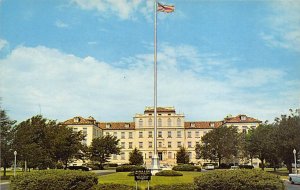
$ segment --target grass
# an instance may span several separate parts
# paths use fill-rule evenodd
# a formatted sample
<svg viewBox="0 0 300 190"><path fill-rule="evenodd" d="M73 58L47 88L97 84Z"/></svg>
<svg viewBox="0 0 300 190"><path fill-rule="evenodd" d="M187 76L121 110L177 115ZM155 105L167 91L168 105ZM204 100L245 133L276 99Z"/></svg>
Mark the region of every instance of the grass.
<svg viewBox="0 0 300 190"><path fill-rule="evenodd" d="M192 183L194 178L195 177L201 175L201 172L180 172L183 173L183 176L166 177L164 176L153 176L151 177L150 186L165 184L187 183ZM115 173L102 176L99 176L99 183L109 183L124 184L128 185L135 186L134 176L127 176L129 172L119 172ZM141 181L143 182L138 182L138 185L142 188L146 188L147 186L147 181Z"/></svg>
<svg viewBox="0 0 300 190"><path fill-rule="evenodd" d="M280 176L280 179L285 180L289 179L288 178L288 175L289 173L287 169L288 168L280 168L275 171L274 170L273 168L265 168L265 172L266 171L270 173Z"/></svg>

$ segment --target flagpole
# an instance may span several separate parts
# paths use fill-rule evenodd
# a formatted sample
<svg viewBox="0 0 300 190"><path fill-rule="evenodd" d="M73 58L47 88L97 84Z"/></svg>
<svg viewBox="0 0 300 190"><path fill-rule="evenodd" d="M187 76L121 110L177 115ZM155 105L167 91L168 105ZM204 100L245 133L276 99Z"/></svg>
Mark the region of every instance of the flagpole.
<svg viewBox="0 0 300 190"><path fill-rule="evenodd" d="M158 172L160 168L159 165L159 160L157 150L157 0L154 0L154 155L152 159L152 164L151 171L152 169L152 174L154 174Z"/></svg>

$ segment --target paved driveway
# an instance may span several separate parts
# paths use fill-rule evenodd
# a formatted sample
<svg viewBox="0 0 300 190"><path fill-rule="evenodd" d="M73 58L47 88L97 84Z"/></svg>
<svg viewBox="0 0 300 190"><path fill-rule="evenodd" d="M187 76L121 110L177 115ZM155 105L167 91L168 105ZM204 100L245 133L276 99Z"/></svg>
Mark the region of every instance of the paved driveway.
<svg viewBox="0 0 300 190"><path fill-rule="evenodd" d="M292 184L288 181L286 181L284 182L286 189L287 190L300 190L300 184Z"/></svg>

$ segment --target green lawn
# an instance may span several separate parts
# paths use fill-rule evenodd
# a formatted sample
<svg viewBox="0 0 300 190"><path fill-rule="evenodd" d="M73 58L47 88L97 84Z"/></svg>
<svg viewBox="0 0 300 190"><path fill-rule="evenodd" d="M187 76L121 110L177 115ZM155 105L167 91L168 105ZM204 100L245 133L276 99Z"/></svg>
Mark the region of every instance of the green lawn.
<svg viewBox="0 0 300 190"><path fill-rule="evenodd" d="M266 171L273 174L280 176L280 177L282 180L286 180L288 179L288 175L289 173L287 169L288 168L280 168L275 171L274 170L273 168L265 168L265 172Z"/></svg>
<svg viewBox="0 0 300 190"><path fill-rule="evenodd" d="M151 177L150 186L152 186L160 184L166 184L185 183L192 183L194 178L195 177L201 175L201 172L180 172L183 173L183 176L170 177L158 176L153 176ZM99 176L99 183L109 183L124 184L128 185L135 186L134 176L127 176L129 172L116 172L118 173L108 174L110 175ZM138 185L142 188L148 187L147 186L147 181L143 181L138 183Z"/></svg>

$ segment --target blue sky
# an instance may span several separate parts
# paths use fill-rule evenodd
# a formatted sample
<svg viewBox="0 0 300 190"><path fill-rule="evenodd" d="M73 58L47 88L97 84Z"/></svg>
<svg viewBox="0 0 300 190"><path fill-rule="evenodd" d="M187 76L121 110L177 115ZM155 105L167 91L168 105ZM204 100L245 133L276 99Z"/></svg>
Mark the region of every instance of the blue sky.
<svg viewBox="0 0 300 190"><path fill-rule="evenodd" d="M130 121L135 113L142 113L145 106L153 106L153 0L24 0L0 0L0 29L1 107L7 110L10 118L22 121L41 112L45 117L62 121L78 115L86 117L91 115L100 121ZM175 5L175 12L170 14L158 13L158 106L175 106L178 113L184 113L188 121L205 120L222 120L226 115L246 114L264 121L273 119L288 112L289 108L296 109L300 107L300 1L294 0L288 1L278 0L270 1L188 0L165 0L160 3Z"/></svg>

